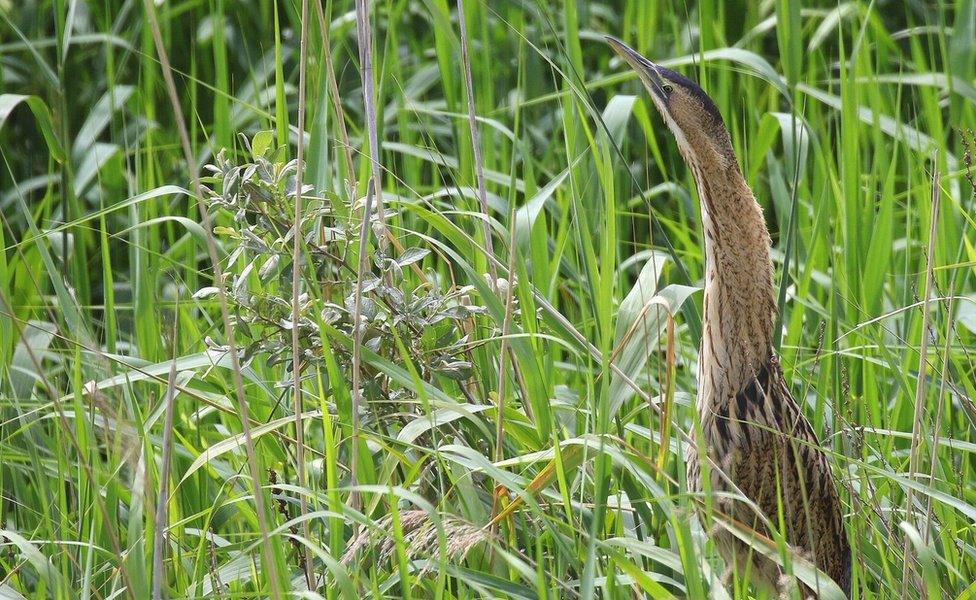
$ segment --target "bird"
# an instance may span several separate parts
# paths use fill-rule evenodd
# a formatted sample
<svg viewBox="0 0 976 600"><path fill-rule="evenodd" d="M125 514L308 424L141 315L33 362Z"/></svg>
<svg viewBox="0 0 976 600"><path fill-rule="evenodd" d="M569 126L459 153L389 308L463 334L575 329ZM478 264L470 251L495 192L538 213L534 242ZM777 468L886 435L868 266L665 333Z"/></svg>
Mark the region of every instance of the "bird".
<svg viewBox="0 0 976 600"><path fill-rule="evenodd" d="M675 140L684 161L694 177L700 201L705 261L703 315L696 404L701 436L687 449L688 490L700 497L710 491L718 517L769 537L773 526L779 529L795 554L805 558L831 577L848 598L851 592L851 551L844 523L844 513L829 461L812 427L793 396L774 349L773 339L777 310L770 237L761 208L742 173L726 124L714 101L691 79L654 63L617 38L607 36L608 44L636 73ZM777 563L730 531L731 527L717 525L708 531L727 566L726 581L737 571L758 586L786 596L798 585L804 599L820 596L819 578L813 589L788 577Z"/></svg>

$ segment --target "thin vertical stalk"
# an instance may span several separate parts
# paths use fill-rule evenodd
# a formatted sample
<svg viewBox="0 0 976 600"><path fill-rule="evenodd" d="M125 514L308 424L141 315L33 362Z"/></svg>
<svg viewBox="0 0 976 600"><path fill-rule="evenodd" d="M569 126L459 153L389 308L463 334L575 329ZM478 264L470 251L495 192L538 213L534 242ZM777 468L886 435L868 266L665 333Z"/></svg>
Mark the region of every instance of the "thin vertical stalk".
<svg viewBox="0 0 976 600"><path fill-rule="evenodd" d="M373 70L373 57L368 0L356 0L357 32L361 70L365 114L369 144L375 208L380 226L384 229L385 220L382 190L382 169L379 158L381 149L378 142L377 121L375 102L375 90ZM364 211L364 218L369 219L371 206L367 195L367 204Z"/></svg>
<svg viewBox="0 0 976 600"><path fill-rule="evenodd" d="M363 333L362 314L362 296L363 280L368 264L367 251L371 217L375 206L378 224L383 233L377 235L377 241L383 243L385 232L385 221L382 194L382 170L379 158L380 149L378 139L375 100L375 88L373 78L372 49L369 9L367 0L356 0L357 35L365 113L371 165L371 179L367 189L360 234L359 255L354 295L353 326L352 421L351 477L354 488L358 482L359 412L362 401L361 384L361 350ZM350 506L358 508L358 491L353 491L350 496Z"/></svg>
<svg viewBox="0 0 976 600"><path fill-rule="evenodd" d="M301 288L301 270L299 266L302 255L302 195L304 164L304 146L306 107L306 84L308 0L302 0L300 23L300 45L298 107L298 136L296 157L297 165L296 174L295 205L292 258L292 329L293 379L296 462L296 476L299 487L305 488L307 483L305 456L301 378L302 364L299 337L299 323L301 316L300 296ZM311 544L311 534L309 520L304 518L308 511L307 496L304 492L298 495L303 534L306 540ZM309 591L314 588L314 580L310 561L306 558L302 560L307 584Z"/></svg>
<svg viewBox="0 0 976 600"><path fill-rule="evenodd" d="M346 166L348 179L348 189L350 196L354 196L353 190L357 189L356 174L352 158L352 149L343 111L333 61L329 24L325 17L321 2L316 1L315 6L322 33L323 50L330 95L339 129L342 152Z"/></svg>
<svg viewBox="0 0 976 600"><path fill-rule="evenodd" d="M458 19L460 35L462 65L465 85L468 121L473 151L478 197L482 214L483 233L486 253L491 256L495 256L488 203L483 156L476 114L474 90L464 0L457 0ZM508 265L509 281L506 291L505 306L501 335L497 398L496 430L494 460L499 461L504 460L504 414L507 378L506 371L506 360L508 352L508 337L514 305L514 278L516 247L514 233L516 228L512 227L510 240ZM498 291L499 283L497 269L493 260L488 260L492 288ZM497 493L493 499L492 519L498 514L499 499ZM512 210L510 222L514 223L514 214Z"/></svg>
<svg viewBox="0 0 976 600"><path fill-rule="evenodd" d="M461 46L462 64L466 89L468 118L473 150L479 201L482 213L485 244L486 252L494 257L493 243L488 203L482 150L480 140L480 132L477 124L472 73L465 13L464 0L457 0L458 16ZM497 279L497 271L493 262L488 260L489 270L494 283Z"/></svg>
<svg viewBox="0 0 976 600"><path fill-rule="evenodd" d="M175 356L170 368L164 402L165 412L161 454L161 465L159 475L159 488L154 520L153 569L152 594L153 600L163 600L163 584L166 578L164 565L165 553L165 529L168 522L169 482L173 442L174 405L177 390L176 381L177 370Z"/></svg>
<svg viewBox="0 0 976 600"><path fill-rule="evenodd" d="M946 329L946 337L943 349L943 359L940 372L940 381L937 399L936 415L932 428L932 436L930 452L929 473L934 476L938 458L939 438L945 403L944 398L951 347L952 335L954 328L953 311L956 297L950 288L948 295L949 299L947 308L948 322ZM924 528L922 532L923 542L928 543L930 538L931 525L933 514L933 505L932 496L928 495L926 499L926 512Z"/></svg>
<svg viewBox="0 0 976 600"><path fill-rule="evenodd" d="M672 412L676 387L675 383L676 375L676 356L675 323L674 317L669 308L667 316L666 337L667 341L666 354L666 375L664 389L664 405L660 420L660 443L657 466L660 473L664 473L669 452Z"/></svg>
<svg viewBox="0 0 976 600"><path fill-rule="evenodd" d="M933 161L935 171L933 176L930 226L927 253L927 266L922 309L922 330L919 354L918 379L916 389L912 436L907 477L911 480L915 480L918 467L923 433L924 403L926 388L926 379L930 313L929 308L934 279L935 246L940 200L940 174L937 157ZM907 584L912 570L909 555L912 543L910 537L906 535L904 543L904 562L902 578L903 583L901 597L906 599L909 587ZM906 521L911 523L914 511L914 489L909 487L906 494Z"/></svg>
<svg viewBox="0 0 976 600"><path fill-rule="evenodd" d="M245 449L254 498L256 514L262 540L262 567L269 575L272 599L281 600L277 565L270 541L270 531L261 483L261 472L250 427L249 409L244 392L243 381L233 325L231 321L219 256L213 233L213 226L203 195L203 187L200 180L175 82L152 0L143 0L144 5L170 102L174 113L174 119L179 135L187 171L191 179L206 237L208 256L213 268L214 284L216 288L231 366L235 395L245 441Z"/></svg>
<svg viewBox="0 0 976 600"><path fill-rule="evenodd" d="M316 2L317 17L320 21L323 31L323 51L325 55L328 82L331 98L339 129L341 149L348 173L347 190L351 198L355 195L355 191L358 187L352 156L352 147L341 103L339 90L332 58L332 49L328 26L323 9L320 2ZM393 245L396 250L402 252L404 248L400 242L389 229L385 229L386 240ZM425 284L429 280L417 263L411 263L410 268Z"/></svg>
<svg viewBox="0 0 976 600"><path fill-rule="evenodd" d="M357 276L354 288L353 331L351 414L351 423L352 433L350 457L350 466L351 486L353 490L350 495L349 504L353 509L358 510L359 496L356 486L358 482L358 465L360 425L359 416L359 408L362 402L361 388L362 384L361 375L361 353L363 336L362 311L363 276L366 271L368 262L367 251L368 247L369 223L368 210L373 200L374 186L372 178L367 184L366 209L361 223L358 253Z"/></svg>
<svg viewBox="0 0 976 600"><path fill-rule="evenodd" d="M506 359L510 353L508 341L514 312L515 266L517 251L517 245L515 237L516 231L515 227L510 227L509 254L507 269L509 276L505 300L505 309L502 326L500 347L499 372L499 380L497 396L497 404L495 450L494 458L496 462L504 461L504 449L505 427L504 412L507 381L506 370ZM494 494L492 506L492 521L491 532L493 536L497 526L495 519L499 513L500 505L500 499L498 494ZM515 222L514 205L510 211L510 224ZM498 280L496 276L493 280L493 287L497 290ZM513 367L518 367L513 355L512 360Z"/></svg>

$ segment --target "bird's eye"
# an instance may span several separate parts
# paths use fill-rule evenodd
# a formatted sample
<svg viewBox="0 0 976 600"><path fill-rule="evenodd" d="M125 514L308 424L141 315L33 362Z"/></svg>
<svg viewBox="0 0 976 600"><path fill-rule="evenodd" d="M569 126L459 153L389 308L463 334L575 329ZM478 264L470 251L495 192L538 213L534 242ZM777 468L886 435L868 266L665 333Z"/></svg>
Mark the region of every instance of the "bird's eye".
<svg viewBox="0 0 976 600"><path fill-rule="evenodd" d="M662 87L663 91L667 94L668 94L672 93L674 89L672 85L667 83L664 83Z"/></svg>

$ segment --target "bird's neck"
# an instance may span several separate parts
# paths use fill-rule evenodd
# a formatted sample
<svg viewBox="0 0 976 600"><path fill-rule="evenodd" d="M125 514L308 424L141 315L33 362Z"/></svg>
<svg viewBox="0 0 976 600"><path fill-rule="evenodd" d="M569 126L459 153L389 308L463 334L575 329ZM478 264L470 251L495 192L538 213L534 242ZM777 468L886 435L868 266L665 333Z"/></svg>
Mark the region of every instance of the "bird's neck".
<svg viewBox="0 0 976 600"><path fill-rule="evenodd" d="M704 325L699 369L700 383L699 402L707 405L733 398L762 369L772 356L772 341L776 307L770 253L770 239L761 210L734 159L731 164L719 162L693 166L701 202L705 247Z"/></svg>

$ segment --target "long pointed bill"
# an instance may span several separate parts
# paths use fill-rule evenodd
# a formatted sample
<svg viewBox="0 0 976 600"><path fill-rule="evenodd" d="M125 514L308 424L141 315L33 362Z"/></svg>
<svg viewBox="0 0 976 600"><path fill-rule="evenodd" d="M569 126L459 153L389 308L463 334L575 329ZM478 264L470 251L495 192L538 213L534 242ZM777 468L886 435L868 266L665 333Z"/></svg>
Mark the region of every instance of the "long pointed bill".
<svg viewBox="0 0 976 600"><path fill-rule="evenodd" d="M657 66L632 48L617 38L610 36L605 36L608 43L632 68L638 75L650 92L659 99L663 99L666 95L663 89L663 80Z"/></svg>
<svg viewBox="0 0 976 600"><path fill-rule="evenodd" d="M657 66L620 40L610 36L606 36L607 43L633 68L647 89L652 100L662 117L665 123L675 137L683 156L690 162L698 162L696 150L688 143L685 133L672 116L669 107L669 93L673 92L671 84L667 83L663 72L667 70Z"/></svg>

